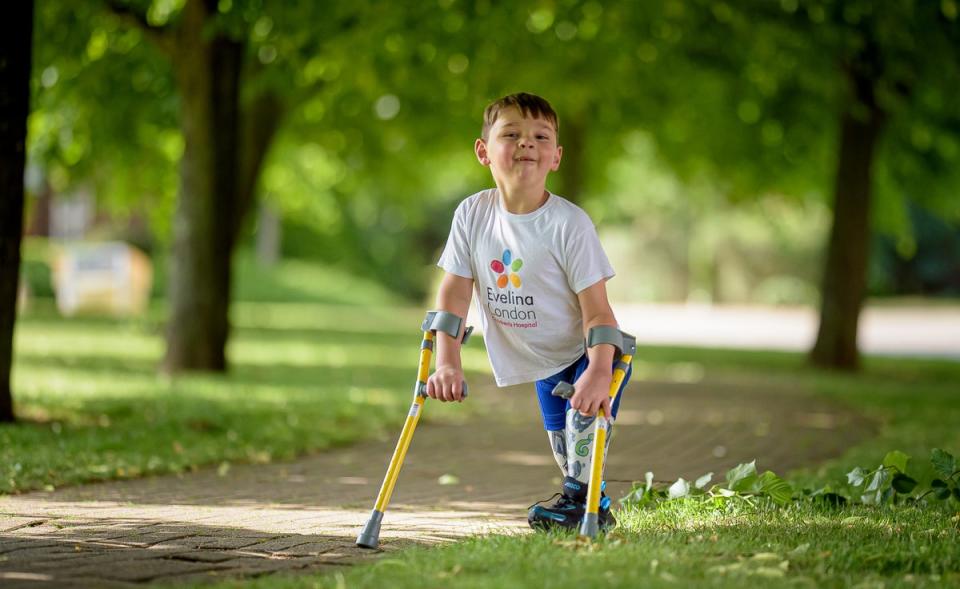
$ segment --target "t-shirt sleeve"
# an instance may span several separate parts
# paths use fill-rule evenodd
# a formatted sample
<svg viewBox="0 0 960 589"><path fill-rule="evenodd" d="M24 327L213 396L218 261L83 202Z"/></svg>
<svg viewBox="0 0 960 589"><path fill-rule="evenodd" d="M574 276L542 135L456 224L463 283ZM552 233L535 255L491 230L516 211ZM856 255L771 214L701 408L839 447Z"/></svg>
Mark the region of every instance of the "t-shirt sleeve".
<svg viewBox="0 0 960 589"><path fill-rule="evenodd" d="M469 201L465 199L457 208L454 214L449 235L444 249L438 261L438 266L449 273L466 278L473 279L473 273L471 267L469 235L468 225Z"/></svg>
<svg viewBox="0 0 960 589"><path fill-rule="evenodd" d="M571 222L570 231L565 241L564 248L568 284L574 293L578 293L601 280L608 280L616 274L602 247L596 230L589 216L584 211L578 211Z"/></svg>

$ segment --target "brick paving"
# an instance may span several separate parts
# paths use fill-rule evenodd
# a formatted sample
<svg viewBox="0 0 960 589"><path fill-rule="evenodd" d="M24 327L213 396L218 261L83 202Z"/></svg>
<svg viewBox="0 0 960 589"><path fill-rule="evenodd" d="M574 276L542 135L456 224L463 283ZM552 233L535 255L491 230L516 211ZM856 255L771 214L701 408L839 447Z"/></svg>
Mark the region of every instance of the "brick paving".
<svg viewBox="0 0 960 589"><path fill-rule="evenodd" d="M147 584L257 576L269 573L331 571L418 544L434 544L480 533L527 533L525 515L528 505L555 492L560 476L549 449L530 386L499 389L477 383L468 402L481 404L480 414L463 423L431 423L429 401L383 523L380 550L360 550L353 543L372 506L398 434L286 463L235 466L224 474L210 468L191 474L104 483L0 498L0 588L132 587ZM852 411L795 389L770 390L762 383L704 382L647 382L631 383L616 425L607 472L609 494L621 498L649 470L661 481L692 478L713 470L720 476L731 466L757 458L759 467L780 473L831 458L872 434L875 425Z"/></svg>

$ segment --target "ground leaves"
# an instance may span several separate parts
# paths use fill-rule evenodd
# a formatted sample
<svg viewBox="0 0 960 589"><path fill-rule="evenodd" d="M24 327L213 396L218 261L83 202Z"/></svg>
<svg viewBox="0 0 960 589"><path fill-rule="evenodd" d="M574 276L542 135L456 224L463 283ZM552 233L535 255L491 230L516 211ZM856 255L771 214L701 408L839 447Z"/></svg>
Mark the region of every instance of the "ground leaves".
<svg viewBox="0 0 960 589"><path fill-rule="evenodd" d="M753 486L757 479L756 459L748 463L744 463L739 465L728 471L726 476L727 486L731 491L742 492L749 491Z"/></svg>
<svg viewBox="0 0 960 589"><path fill-rule="evenodd" d="M943 478L947 479L953 476L957 470L956 459L950 453L938 448L934 448L931 454L931 462L935 472Z"/></svg>
<svg viewBox="0 0 960 589"><path fill-rule="evenodd" d="M920 486L917 479L906 472L911 457L898 450L888 452L879 467L869 471L859 466L846 473L846 487L851 493L844 492L842 482L836 490L829 485L818 489L802 489L798 492L787 482L771 471L758 474L756 460L738 465L727 472L725 483L706 488L714 473L709 473L696 479L693 485L681 477L665 490L652 487L653 473L646 473L645 485L636 484L630 493L620 501L626 505L643 506L683 498L719 502L739 499L751 502L754 497L768 499L781 506L800 500L823 502L836 506L859 502L864 505L879 505L906 501L914 503L928 496L943 501L954 498L960 503L960 486L956 479L960 476L955 458L944 450L934 449L930 455L934 471L942 477L934 479L927 490L915 496L911 495Z"/></svg>

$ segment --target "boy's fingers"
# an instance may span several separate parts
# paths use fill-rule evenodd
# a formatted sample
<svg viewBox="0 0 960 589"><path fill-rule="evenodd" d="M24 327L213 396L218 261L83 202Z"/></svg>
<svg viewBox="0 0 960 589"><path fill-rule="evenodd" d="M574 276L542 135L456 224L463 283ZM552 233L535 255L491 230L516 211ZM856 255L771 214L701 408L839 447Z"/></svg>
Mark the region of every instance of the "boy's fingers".
<svg viewBox="0 0 960 589"><path fill-rule="evenodd" d="M596 415L597 406L592 400L588 399L582 399L580 403L579 409L582 415L587 416L591 416Z"/></svg>
<svg viewBox="0 0 960 589"><path fill-rule="evenodd" d="M581 410L581 396L576 392L570 400L570 404L574 409Z"/></svg>

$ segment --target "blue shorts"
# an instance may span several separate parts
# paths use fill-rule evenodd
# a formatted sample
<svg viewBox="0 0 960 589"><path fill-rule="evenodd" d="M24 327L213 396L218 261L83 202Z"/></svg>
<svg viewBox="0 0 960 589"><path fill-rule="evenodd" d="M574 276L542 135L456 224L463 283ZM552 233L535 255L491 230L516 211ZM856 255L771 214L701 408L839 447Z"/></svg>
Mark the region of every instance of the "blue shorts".
<svg viewBox="0 0 960 589"><path fill-rule="evenodd" d="M588 357L585 353L582 357L566 368L556 374L545 379L540 380L535 383L545 430L550 431L556 431L565 429L566 415L569 406L569 401L551 394L552 390L559 382L564 381L573 385L586 369L589 363ZM612 406L612 417L616 417L624 389L632 374L632 364L628 368L616 398Z"/></svg>

